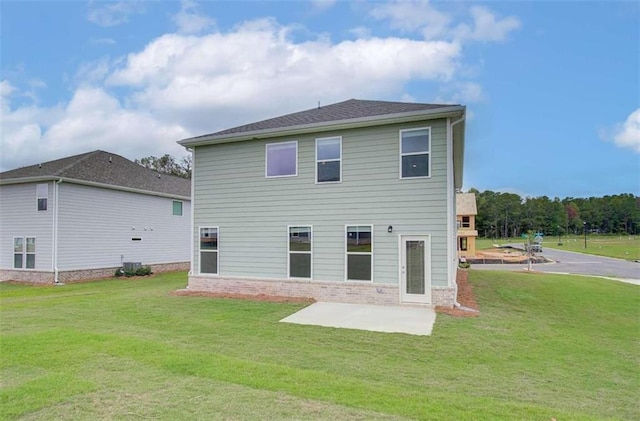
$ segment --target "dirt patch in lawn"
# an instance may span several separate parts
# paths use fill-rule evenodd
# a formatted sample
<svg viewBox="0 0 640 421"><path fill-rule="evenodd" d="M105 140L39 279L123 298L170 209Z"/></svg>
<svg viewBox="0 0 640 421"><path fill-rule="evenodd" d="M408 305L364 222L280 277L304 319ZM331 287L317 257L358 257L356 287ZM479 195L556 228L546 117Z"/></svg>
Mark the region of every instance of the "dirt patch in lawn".
<svg viewBox="0 0 640 421"><path fill-rule="evenodd" d="M315 300L311 298L299 297L290 297L261 294L255 295L227 293L217 293L197 291L181 290L171 292L171 295L215 298L234 299L265 302L284 303L307 304L311 304L315 302Z"/></svg>
<svg viewBox="0 0 640 421"><path fill-rule="evenodd" d="M511 247L498 247L500 248L495 248L476 251L475 256L467 256L466 261L472 264L526 264L529 258L526 252L520 249ZM546 263L551 261L543 256L544 255L534 253L531 257L532 263Z"/></svg>
<svg viewBox="0 0 640 421"><path fill-rule="evenodd" d="M468 270L458 269L456 283L457 281L458 289L457 301L463 308L452 308L440 306L436 306L436 313L446 314L458 317L476 317L480 315L479 310L471 284L468 281Z"/></svg>
<svg viewBox="0 0 640 421"><path fill-rule="evenodd" d="M527 257L526 253L522 250L514 248L496 248L481 250L476 251L476 258L489 259L501 259L507 261L526 261Z"/></svg>

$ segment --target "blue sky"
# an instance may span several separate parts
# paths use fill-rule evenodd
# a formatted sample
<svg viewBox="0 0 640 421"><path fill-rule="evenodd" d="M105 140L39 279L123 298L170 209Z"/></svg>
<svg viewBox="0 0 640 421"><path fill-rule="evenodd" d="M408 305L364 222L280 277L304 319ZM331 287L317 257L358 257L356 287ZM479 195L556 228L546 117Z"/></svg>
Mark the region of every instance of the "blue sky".
<svg viewBox="0 0 640 421"><path fill-rule="evenodd" d="M0 1L1 170L5 170L100 148L134 159L150 155L185 155L177 140L296 111L353 98L401 101L462 103L468 106L464 187L515 192L523 196L580 197L625 193L640 195L640 4L636 2L443 2L409 1L398 2L332 1L201 2Z"/></svg>

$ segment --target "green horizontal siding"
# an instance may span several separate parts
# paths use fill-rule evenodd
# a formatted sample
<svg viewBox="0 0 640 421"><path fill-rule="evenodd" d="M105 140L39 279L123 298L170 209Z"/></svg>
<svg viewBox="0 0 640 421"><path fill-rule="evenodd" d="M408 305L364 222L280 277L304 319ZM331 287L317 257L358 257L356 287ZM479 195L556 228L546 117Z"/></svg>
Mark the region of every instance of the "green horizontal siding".
<svg viewBox="0 0 640 421"><path fill-rule="evenodd" d="M446 242L446 120L324 133L319 136L309 135L278 138L200 147L196 147L194 187L195 206L194 227L220 226L220 274L230 276L287 278L287 225L313 225L313 249L314 280L344 281L344 225L349 224L374 224L374 281L396 284L398 280L398 234L430 234L432 243L432 285L447 285ZM431 126L431 178L403 180L399 179L399 129ZM315 138L342 135L342 183L315 184ZM265 179L265 143L298 140L298 176ZM196 254L194 264L198 267L198 232L194 236ZM387 225L395 227L392 234L387 233Z"/></svg>

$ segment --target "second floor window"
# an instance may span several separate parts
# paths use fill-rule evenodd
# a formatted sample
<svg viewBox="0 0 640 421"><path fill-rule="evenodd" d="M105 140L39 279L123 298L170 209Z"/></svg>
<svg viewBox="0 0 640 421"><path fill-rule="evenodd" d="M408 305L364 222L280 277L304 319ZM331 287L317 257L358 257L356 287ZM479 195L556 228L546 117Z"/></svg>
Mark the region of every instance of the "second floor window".
<svg viewBox="0 0 640 421"><path fill-rule="evenodd" d="M430 177L430 128L419 128L421 129L400 130L400 166L401 178Z"/></svg>
<svg viewBox="0 0 640 421"><path fill-rule="evenodd" d="M172 204L172 214L175 216L182 216L183 214L183 202L179 201L173 201Z"/></svg>
<svg viewBox="0 0 640 421"><path fill-rule="evenodd" d="M276 177L297 176L297 141L293 141L291 142L271 143L266 145L266 177Z"/></svg>
<svg viewBox="0 0 640 421"><path fill-rule="evenodd" d="M465 228L470 228L470 217L468 216L463 216L462 219L462 227Z"/></svg>
<svg viewBox="0 0 640 421"><path fill-rule="evenodd" d="M322 138L316 139L316 179L317 183L334 182L341 182L341 149L342 141L341 137L332 137L330 138Z"/></svg>
<svg viewBox="0 0 640 421"><path fill-rule="evenodd" d="M37 210L40 211L45 211L47 210L48 192L48 184L44 183L46 184L37 184L36 188L37 192Z"/></svg>

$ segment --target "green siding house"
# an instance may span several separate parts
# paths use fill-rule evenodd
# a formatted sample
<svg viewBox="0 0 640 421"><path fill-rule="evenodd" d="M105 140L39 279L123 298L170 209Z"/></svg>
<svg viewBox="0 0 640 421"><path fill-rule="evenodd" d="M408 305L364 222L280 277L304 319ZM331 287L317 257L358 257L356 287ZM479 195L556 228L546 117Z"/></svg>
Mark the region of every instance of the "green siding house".
<svg viewBox="0 0 640 421"><path fill-rule="evenodd" d="M357 100L341 102L184 140L178 142L193 152L192 213L193 235L188 290L256 295L261 294L312 298L321 301L394 305L400 304L453 305L455 301L457 265L455 191L461 188L466 107L459 105L443 105Z"/></svg>

